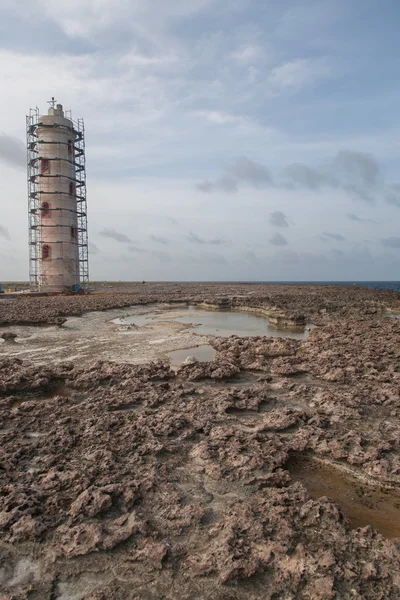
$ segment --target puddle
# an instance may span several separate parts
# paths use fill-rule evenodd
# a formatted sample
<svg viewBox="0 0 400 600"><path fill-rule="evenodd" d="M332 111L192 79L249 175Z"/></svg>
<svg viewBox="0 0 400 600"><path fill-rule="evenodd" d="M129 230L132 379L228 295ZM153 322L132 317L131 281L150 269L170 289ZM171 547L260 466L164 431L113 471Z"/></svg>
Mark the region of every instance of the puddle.
<svg viewBox="0 0 400 600"><path fill-rule="evenodd" d="M200 362L207 362L212 361L215 356L216 352L212 346L208 345L200 346L184 349L173 351L166 354L169 358L172 366L180 366L187 358L191 356L195 358Z"/></svg>
<svg viewBox="0 0 400 600"><path fill-rule="evenodd" d="M188 330L201 335L213 335L225 337L233 335L244 337L258 336L277 337L286 337L296 339L307 339L310 327L296 327L280 329L275 325L270 324L268 318L243 311L232 311L228 309L218 310L208 310L190 305L189 306L154 312L143 315L133 315L114 320L113 323L120 325L126 325L133 324L139 327L150 324L154 325L159 321L165 321L176 322L193 326Z"/></svg>
<svg viewBox="0 0 400 600"><path fill-rule="evenodd" d="M400 495L396 496L393 491L385 492L366 484L346 473L337 467L331 467L312 459L303 457L291 459L287 466L293 481L300 481L307 489L311 497L315 499L326 496L340 505L344 514L350 521L352 529L370 525L385 537L390 538L400 537Z"/></svg>
<svg viewBox="0 0 400 600"><path fill-rule="evenodd" d="M111 322L118 325L129 325L133 324L139 327L150 324L150 323L155 317L157 313L150 313L152 314L147 313L147 314L138 315L134 315L121 318L115 319Z"/></svg>

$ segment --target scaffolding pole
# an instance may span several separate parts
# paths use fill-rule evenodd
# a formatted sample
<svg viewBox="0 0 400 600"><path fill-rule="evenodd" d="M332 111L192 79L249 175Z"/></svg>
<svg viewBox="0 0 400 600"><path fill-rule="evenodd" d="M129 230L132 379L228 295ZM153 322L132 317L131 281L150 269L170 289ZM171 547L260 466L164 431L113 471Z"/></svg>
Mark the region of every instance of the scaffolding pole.
<svg viewBox="0 0 400 600"><path fill-rule="evenodd" d="M40 122L39 108L30 109L26 118L27 148L28 219L29 223L29 276L31 291L38 291L41 286L40 278L46 275L46 262L42 260L42 248L48 240L46 235L53 227L63 227L51 218L56 210L69 210L64 208L50 208L50 217L45 226L41 220L42 203L46 200L46 195L61 197L69 195L64 191L48 191L41 189L40 183L44 177L60 177L60 182L67 181L73 182L76 209L70 211L76 213L77 221L76 240L72 243L77 244L79 269L79 286L87 290L89 283L88 245L85 148L84 125L83 119L73 121L69 113L68 118L71 123L71 128L56 123L52 124ZM47 160L59 162L64 160L73 166L74 177L70 177L64 174L57 174L53 175L40 172L41 150L47 145L65 146L68 142L55 141L47 141L39 138L39 126L42 130L46 128L63 128L67 131L71 130L75 137L73 145L73 154L70 160L57 155L56 147L54 156ZM60 239L61 249L60 260L74 258L63 255L63 243ZM54 235L51 242L54 244Z"/></svg>

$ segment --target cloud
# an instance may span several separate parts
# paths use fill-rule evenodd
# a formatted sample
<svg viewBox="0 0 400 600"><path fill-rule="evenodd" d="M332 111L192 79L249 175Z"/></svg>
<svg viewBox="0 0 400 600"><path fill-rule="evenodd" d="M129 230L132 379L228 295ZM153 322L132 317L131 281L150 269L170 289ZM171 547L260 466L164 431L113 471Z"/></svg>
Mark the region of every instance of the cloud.
<svg viewBox="0 0 400 600"><path fill-rule="evenodd" d="M221 245L227 243L222 239L218 237L210 239L206 239L202 238L195 233L191 231L187 237L188 241L194 243L203 245L204 244L217 245Z"/></svg>
<svg viewBox="0 0 400 600"><path fill-rule="evenodd" d="M206 193L211 193L215 191L222 191L230 193L237 192L238 188L240 182L248 183L254 187L257 188L267 185L272 185L272 177L268 168L259 163L253 161L245 157L238 157L226 166L224 175L212 182L206 180L195 187L200 191Z"/></svg>
<svg viewBox="0 0 400 600"><path fill-rule="evenodd" d="M192 232L191 231L187 237L187 239L191 242L201 244L205 244L206 242L205 240L199 237L196 233Z"/></svg>
<svg viewBox="0 0 400 600"><path fill-rule="evenodd" d="M347 216L351 221L358 222L362 222L375 223L376 225L376 221L372 219L368 219L362 218L354 214L347 214Z"/></svg>
<svg viewBox="0 0 400 600"><path fill-rule="evenodd" d="M374 197L371 193L371 188L375 189L379 181L380 167L372 155L360 152L340 150L334 158L323 167L311 167L301 163L294 163L284 169L283 174L294 186L311 190L317 190L324 187L342 190L350 194L353 198L370 203L374 203Z"/></svg>
<svg viewBox="0 0 400 600"><path fill-rule="evenodd" d="M129 252L133 253L144 254L148 252L148 251L142 248L135 246L129 246L128 249Z"/></svg>
<svg viewBox="0 0 400 600"><path fill-rule="evenodd" d="M167 252L161 251L149 251L149 254L160 262L167 263L171 262L171 256Z"/></svg>
<svg viewBox="0 0 400 600"><path fill-rule="evenodd" d="M245 261L252 265L257 266L263 262L254 252L249 250L245 252L243 256L244 256Z"/></svg>
<svg viewBox="0 0 400 600"><path fill-rule="evenodd" d="M237 181L231 177L225 176L218 179L213 182L206 180L196 185L196 189L202 192L207 193L211 193L215 191L221 191L229 193L234 193L238 191Z"/></svg>
<svg viewBox="0 0 400 600"><path fill-rule="evenodd" d="M279 262L286 264L294 264L298 262L299 262L299 257L298 253L290 249L286 249L277 250L274 255L274 257L278 263Z"/></svg>
<svg viewBox="0 0 400 600"><path fill-rule="evenodd" d="M350 194L353 198L370 203L374 203L374 196L371 192L371 188L377 191L376 185L379 181L379 165L372 155L364 153L346 150L342 150L322 167L314 166L312 167L302 163L293 163L283 168L284 181L280 183L274 183L272 175L268 168L245 157L239 157L225 167L225 173L220 177L213 181L206 180L196 186L198 190L208 194L217 191L233 193L238 191L241 182L247 183L256 188L268 185L273 185L278 189L302 188L314 191L323 188L339 189ZM400 187L392 186L391 193L386 198L388 202L400 206Z"/></svg>
<svg viewBox="0 0 400 600"><path fill-rule="evenodd" d="M327 237L333 239L337 241L345 241L346 238L343 235L335 233L324 232L322 235L325 237Z"/></svg>
<svg viewBox="0 0 400 600"><path fill-rule="evenodd" d="M26 168L26 150L25 146L20 139L4 134L0 134L0 161L11 166L19 168Z"/></svg>
<svg viewBox="0 0 400 600"><path fill-rule="evenodd" d="M345 254L342 250L338 249L332 249L331 252L332 256L336 258L342 258Z"/></svg>
<svg viewBox="0 0 400 600"><path fill-rule="evenodd" d="M357 200L362 200L370 204L374 203L375 199L369 192L358 185L352 184L342 184L342 189L347 192L349 192L352 197Z"/></svg>
<svg viewBox="0 0 400 600"><path fill-rule="evenodd" d="M353 214L347 214L347 216L350 220L358 222L362 222L366 221L366 219L358 217L357 215Z"/></svg>
<svg viewBox="0 0 400 600"><path fill-rule="evenodd" d="M90 241L89 244L89 254L94 255L96 255L100 253L100 251L97 245Z"/></svg>
<svg viewBox="0 0 400 600"><path fill-rule="evenodd" d="M269 239L269 243L276 246L286 246L288 243L285 237L279 233L276 233Z"/></svg>
<svg viewBox="0 0 400 600"><path fill-rule="evenodd" d="M328 77L331 73L330 69L324 59L296 59L278 66L272 69L269 79L270 84L274 87L279 89L286 88L300 88L313 83L322 78Z"/></svg>
<svg viewBox="0 0 400 600"><path fill-rule="evenodd" d="M245 157L237 157L227 169L228 173L230 173L235 180L240 181L245 181L251 183L255 188L265 184L272 184L272 178L268 168Z"/></svg>
<svg viewBox="0 0 400 600"><path fill-rule="evenodd" d="M400 185L398 182L397 184L393 184L389 186L387 191L385 195L385 200L387 203L397 207L400 207Z"/></svg>
<svg viewBox="0 0 400 600"><path fill-rule="evenodd" d="M200 254L200 259L205 262L211 264L222 265L227 263L227 262L226 258L222 255L218 253L208 252L204 252Z"/></svg>
<svg viewBox="0 0 400 600"><path fill-rule="evenodd" d="M0 237L4 238L5 240L10 241L11 239L11 237L7 228L1 225L0 226Z"/></svg>
<svg viewBox="0 0 400 600"><path fill-rule="evenodd" d="M231 58L240 64L244 64L246 65L254 62L262 56L263 52L262 48L260 46L250 45L240 47L237 51L236 51L231 54Z"/></svg>
<svg viewBox="0 0 400 600"><path fill-rule="evenodd" d="M168 245L169 243L169 242L165 237L152 234L148 237L153 241L164 245Z"/></svg>
<svg viewBox="0 0 400 600"><path fill-rule="evenodd" d="M153 258L160 262L164 263L168 263L172 261L170 254L166 252L162 251L158 251L137 247L139 246L129 246L128 251L135 254L140 254L145 255L151 258Z"/></svg>
<svg viewBox="0 0 400 600"><path fill-rule="evenodd" d="M100 232L100 233L103 237L107 237L116 241L120 243L131 243L132 241L129 237L124 234L118 232L113 229L109 228L105 228L105 229Z"/></svg>
<svg viewBox="0 0 400 600"><path fill-rule="evenodd" d="M107 31L128 31L132 36L145 41L149 45L152 41L154 45L163 38L163 33L172 22L179 22L204 11L212 4L212 0L191 0L191 2L173 2L166 4L164 0L155 0L149 4L140 0L93 0L83 3L78 0L70 0L66 3L55 6L51 3L41 0L40 4L43 13L50 18L68 35L74 38L79 37L97 40Z"/></svg>
<svg viewBox="0 0 400 600"><path fill-rule="evenodd" d="M295 163L288 166L284 171L285 176L289 178L294 184L307 189L314 190L318 189L323 186L335 187L337 183L334 177L317 169L309 167L300 163Z"/></svg>
<svg viewBox="0 0 400 600"><path fill-rule="evenodd" d="M381 244L385 247L392 248L400 248L400 237L389 237L381 240Z"/></svg>
<svg viewBox="0 0 400 600"><path fill-rule="evenodd" d="M242 120L242 118L220 111L206 111L194 111L191 113L193 116L202 117L208 121L220 125L224 125L233 123L238 122Z"/></svg>
<svg viewBox="0 0 400 600"><path fill-rule="evenodd" d="M344 176L354 181L355 180L363 185L372 186L376 185L380 169L378 163L371 154L360 152L345 150L340 150L335 159L335 166L342 172Z"/></svg>
<svg viewBox="0 0 400 600"><path fill-rule="evenodd" d="M270 214L269 222L274 226L277 227L288 227L288 218L283 212L279 211L275 211Z"/></svg>

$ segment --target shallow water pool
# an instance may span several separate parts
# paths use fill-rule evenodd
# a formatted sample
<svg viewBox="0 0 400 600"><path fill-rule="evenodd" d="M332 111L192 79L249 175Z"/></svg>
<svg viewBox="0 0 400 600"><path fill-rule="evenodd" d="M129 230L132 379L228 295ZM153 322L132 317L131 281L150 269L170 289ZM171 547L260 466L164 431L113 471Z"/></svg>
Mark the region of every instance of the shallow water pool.
<svg viewBox="0 0 400 600"><path fill-rule="evenodd" d="M154 326L157 322L166 321L187 324L192 332L202 335L212 335L226 337L233 335L244 337L258 336L277 337L286 337L296 339L306 339L309 334L308 328L302 327L278 328L272 325L266 317L242 311L233 311L228 309L216 310L208 310L194 306L189 306L150 312L146 314L128 316L113 322L122 325L134 324L139 327L147 325Z"/></svg>
<svg viewBox="0 0 400 600"><path fill-rule="evenodd" d="M199 362L208 362L213 360L216 354L215 350L211 345L207 345L200 346L168 352L167 355L169 357L172 366L178 366L185 362L188 357L193 357Z"/></svg>
<svg viewBox="0 0 400 600"><path fill-rule="evenodd" d="M370 525L384 536L388 538L400 537L400 496L393 491L384 491L367 485L363 483L337 467L327 465L320 461L305 457L290 460L287 466L293 481L299 481L305 485L311 497L316 499L325 496L341 505L343 512L350 521L352 528L364 527Z"/></svg>

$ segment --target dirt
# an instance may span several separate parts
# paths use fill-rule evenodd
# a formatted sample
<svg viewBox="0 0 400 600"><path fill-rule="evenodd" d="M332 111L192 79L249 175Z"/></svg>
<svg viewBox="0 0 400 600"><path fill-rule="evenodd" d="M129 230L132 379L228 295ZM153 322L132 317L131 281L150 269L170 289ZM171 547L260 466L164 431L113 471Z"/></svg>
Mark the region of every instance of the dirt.
<svg viewBox="0 0 400 600"><path fill-rule="evenodd" d="M400 479L400 320L385 317L386 310L400 305L399 295L346 288L299 287L297 306L294 286L257 286L185 286L160 284L97 298L40 298L31 314L19 300L1 313L6 329L18 333L14 343L1 344L0 373L0 598L11 600L240 599L300 600L329 599L396 599L400 597L400 540L398 536ZM164 353L187 333L176 323L161 336L157 330L122 332L112 320L120 315L121 294L140 305L139 293L155 301L200 301L216 304L224 301L281 312L292 318L301 314L316 325L306 340L228 337L207 339L217 353L212 361L186 364L173 372ZM60 336L73 336L70 317L62 327L51 326L47 320L96 308L110 310L86 321L97 341L95 346L76 350L76 336L60 344ZM20 322L33 316L47 328L27 326L34 341L30 343Z"/></svg>

